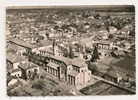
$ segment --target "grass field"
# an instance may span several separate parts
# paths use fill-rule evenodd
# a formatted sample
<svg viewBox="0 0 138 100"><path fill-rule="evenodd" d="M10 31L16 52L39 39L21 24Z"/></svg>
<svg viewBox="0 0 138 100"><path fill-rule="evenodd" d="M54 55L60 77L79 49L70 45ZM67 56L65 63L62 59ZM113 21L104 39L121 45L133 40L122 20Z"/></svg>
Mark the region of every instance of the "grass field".
<svg viewBox="0 0 138 100"><path fill-rule="evenodd" d="M80 90L80 92L86 95L124 95L129 94L129 93L125 91L110 85L102 82L103 81L99 81L93 85L88 86Z"/></svg>
<svg viewBox="0 0 138 100"><path fill-rule="evenodd" d="M116 67L117 68L119 68L123 70L123 72L125 72L131 76L131 77L135 77L136 66L135 65L135 57L132 57L127 55L118 61L111 64L112 65Z"/></svg>

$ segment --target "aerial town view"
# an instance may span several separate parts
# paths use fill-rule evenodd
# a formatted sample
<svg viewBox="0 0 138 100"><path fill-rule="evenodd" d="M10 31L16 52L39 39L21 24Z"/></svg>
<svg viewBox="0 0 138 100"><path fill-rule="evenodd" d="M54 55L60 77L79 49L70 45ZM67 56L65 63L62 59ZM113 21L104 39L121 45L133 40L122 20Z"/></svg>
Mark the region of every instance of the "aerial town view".
<svg viewBox="0 0 138 100"><path fill-rule="evenodd" d="M94 5L92 6L31 6L27 6L23 7L19 6L7 7L6 10L6 54L7 94L9 96L83 96L106 95L132 95L136 94L136 85L135 44L135 7L131 5L100 5Z"/></svg>

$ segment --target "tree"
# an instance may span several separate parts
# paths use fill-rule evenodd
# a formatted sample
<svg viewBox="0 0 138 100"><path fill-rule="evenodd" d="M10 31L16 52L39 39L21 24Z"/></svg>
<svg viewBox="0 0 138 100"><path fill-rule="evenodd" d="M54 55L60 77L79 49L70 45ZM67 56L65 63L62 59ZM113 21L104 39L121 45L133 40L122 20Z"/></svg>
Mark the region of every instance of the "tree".
<svg viewBox="0 0 138 100"><path fill-rule="evenodd" d="M99 55L98 50L96 45L94 48L94 49L91 60L92 62L96 62L97 60L98 58L99 60Z"/></svg>
<svg viewBox="0 0 138 100"><path fill-rule="evenodd" d="M108 20L104 22L105 27L108 32L111 30L109 30L110 22Z"/></svg>
<svg viewBox="0 0 138 100"><path fill-rule="evenodd" d="M99 19L101 17L100 14L95 14L94 17L95 19Z"/></svg>
<svg viewBox="0 0 138 100"><path fill-rule="evenodd" d="M63 50L64 52L64 56L67 57L69 56L69 54L68 50Z"/></svg>
<svg viewBox="0 0 138 100"><path fill-rule="evenodd" d="M113 37L113 34L109 34L108 38L111 39L113 39L114 35Z"/></svg>
<svg viewBox="0 0 138 100"><path fill-rule="evenodd" d="M48 40L49 38L49 33L46 32L45 35L47 38Z"/></svg>
<svg viewBox="0 0 138 100"><path fill-rule="evenodd" d="M52 43L53 51L53 55L55 55L55 39L53 39L53 45Z"/></svg>
<svg viewBox="0 0 138 100"><path fill-rule="evenodd" d="M69 58L73 58L74 56L71 45L69 47Z"/></svg>
<svg viewBox="0 0 138 100"><path fill-rule="evenodd" d="M87 62L88 66L88 69L94 74L96 72L98 72L98 68L97 68L96 64L95 64L90 61Z"/></svg>

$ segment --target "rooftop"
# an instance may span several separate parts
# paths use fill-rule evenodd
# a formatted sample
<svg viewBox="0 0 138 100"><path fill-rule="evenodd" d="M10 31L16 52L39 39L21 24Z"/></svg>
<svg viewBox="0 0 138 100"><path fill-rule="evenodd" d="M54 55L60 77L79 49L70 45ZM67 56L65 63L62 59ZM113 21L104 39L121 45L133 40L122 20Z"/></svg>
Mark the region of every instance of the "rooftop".
<svg viewBox="0 0 138 100"><path fill-rule="evenodd" d="M58 66L59 68L59 65L55 63L50 62L46 65L51 67L53 67L51 68L57 69Z"/></svg>
<svg viewBox="0 0 138 100"><path fill-rule="evenodd" d="M86 63L85 64L85 60L78 57L73 59L61 56L51 56L53 55L49 56L57 60L62 61L67 65L72 65L80 67L84 67Z"/></svg>
<svg viewBox="0 0 138 100"><path fill-rule="evenodd" d="M41 40L40 43L36 44L32 44L28 42L26 42L20 39L11 39L9 40L19 45L21 45L25 47L32 48L32 49L35 48L40 47L47 46L52 44L52 41L45 40Z"/></svg>
<svg viewBox="0 0 138 100"><path fill-rule="evenodd" d="M109 41L101 41L99 42L98 43L98 44L109 45L110 45L111 42Z"/></svg>
<svg viewBox="0 0 138 100"><path fill-rule="evenodd" d="M15 69L11 71L12 73L17 72L22 70L18 68L16 69Z"/></svg>
<svg viewBox="0 0 138 100"><path fill-rule="evenodd" d="M75 77L80 73L76 72L78 71L72 70L71 71L70 70L68 74Z"/></svg>
<svg viewBox="0 0 138 100"><path fill-rule="evenodd" d="M30 62L25 62L27 63L21 63L19 66L23 69L28 69L36 67L39 67L35 64Z"/></svg>
<svg viewBox="0 0 138 100"><path fill-rule="evenodd" d="M60 56L52 56L51 54L51 57L57 60L62 61L66 64L69 65L73 64L72 63L72 59L66 57Z"/></svg>
<svg viewBox="0 0 138 100"><path fill-rule="evenodd" d="M52 45L54 43L52 41L46 40L41 40L40 43L39 47L40 45L40 47Z"/></svg>
<svg viewBox="0 0 138 100"><path fill-rule="evenodd" d="M6 56L8 60L12 62L13 63L22 62L20 61L25 61L26 60L25 57L22 57L16 54L14 54L10 52L6 54L8 55Z"/></svg>
<svg viewBox="0 0 138 100"><path fill-rule="evenodd" d="M78 66L79 67L84 67L86 65L85 60L78 57L73 59L72 60L72 65Z"/></svg>

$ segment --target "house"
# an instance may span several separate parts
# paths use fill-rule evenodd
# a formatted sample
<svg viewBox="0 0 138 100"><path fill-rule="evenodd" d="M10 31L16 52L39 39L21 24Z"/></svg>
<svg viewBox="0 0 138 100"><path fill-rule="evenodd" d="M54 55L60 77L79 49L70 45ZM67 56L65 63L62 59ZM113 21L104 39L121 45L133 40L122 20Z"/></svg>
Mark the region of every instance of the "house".
<svg viewBox="0 0 138 100"><path fill-rule="evenodd" d="M107 41L99 41L101 42L96 41L92 44L94 44L94 46L96 46L98 50L100 57L102 58L106 56L110 56L112 54L110 54L113 49L114 49L114 45L113 42Z"/></svg>
<svg viewBox="0 0 138 100"><path fill-rule="evenodd" d="M28 60L24 57L19 56L21 55L14 54L9 52L8 54L7 52L7 61L6 59L7 63L7 67L10 67L13 71L13 69L17 69L19 64L22 62L22 63Z"/></svg>
<svg viewBox="0 0 138 100"><path fill-rule="evenodd" d="M10 76L12 76L16 78L24 78L22 79L30 78L29 74L30 75L33 76L31 75L36 74L38 75L40 73L40 69L39 69L38 65L34 64L30 62L20 62L19 64L18 62L17 68L11 70L10 72Z"/></svg>
<svg viewBox="0 0 138 100"><path fill-rule="evenodd" d="M118 31L117 28L116 28L112 26L110 26L109 29L110 34L113 34L117 32Z"/></svg>
<svg viewBox="0 0 138 100"><path fill-rule="evenodd" d="M35 76L39 77L40 70L39 66L35 64L30 62L25 62L27 63L21 63L19 66L20 70L21 68L22 74L22 78L27 78L28 79L36 77Z"/></svg>
<svg viewBox="0 0 138 100"><path fill-rule="evenodd" d="M21 69L17 68L18 69L13 69L11 73L11 76L13 76L17 78L21 78L22 77L22 73Z"/></svg>
<svg viewBox="0 0 138 100"><path fill-rule="evenodd" d="M53 47L53 42L51 41L45 40L47 41L41 41L41 44L40 42L39 47L32 49L32 52L37 54L44 55L44 56L49 55L49 56L52 55L59 56L63 56L64 55L63 51L59 45L57 45L57 42Z"/></svg>
<svg viewBox="0 0 138 100"><path fill-rule="evenodd" d="M106 50L110 49L110 43L104 42L100 42L96 44L99 50L100 49L106 49Z"/></svg>

